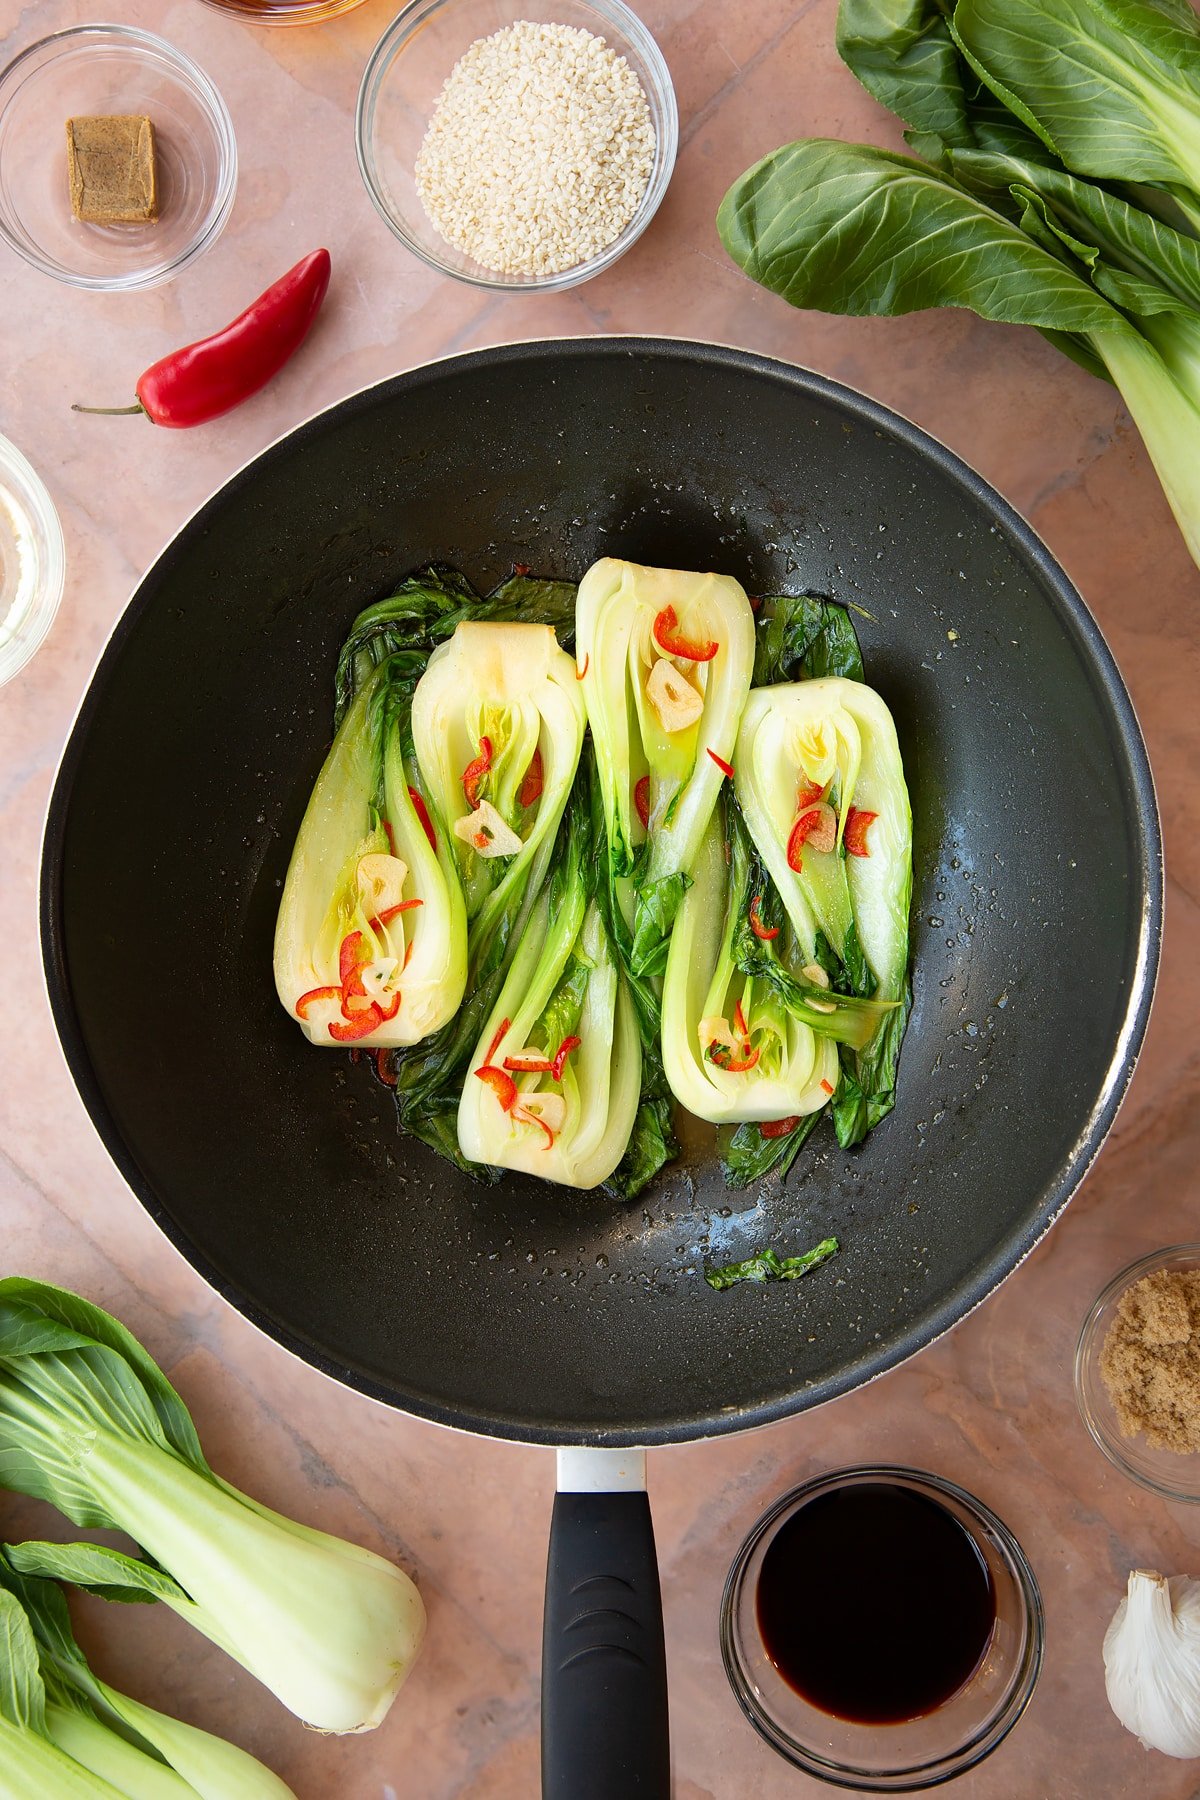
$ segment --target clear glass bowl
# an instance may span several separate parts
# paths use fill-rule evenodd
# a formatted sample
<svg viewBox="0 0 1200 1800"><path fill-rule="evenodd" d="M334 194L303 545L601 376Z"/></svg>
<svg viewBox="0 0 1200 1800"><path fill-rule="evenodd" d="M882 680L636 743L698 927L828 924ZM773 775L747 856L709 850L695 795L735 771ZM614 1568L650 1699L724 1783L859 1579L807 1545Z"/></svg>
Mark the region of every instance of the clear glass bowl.
<svg viewBox="0 0 1200 1800"><path fill-rule="evenodd" d="M359 167L371 201L398 239L436 270L482 287L508 291L560 291L589 279L612 266L645 230L666 192L678 148L678 109L669 70L652 34L620 0L414 0L383 34L366 68L358 97L356 128ZM416 190L414 167L435 103L453 67L473 42L519 20L562 24L591 31L627 60L645 91L657 142L650 179L636 213L615 241L591 259L554 275L524 276L492 272L444 240L427 217Z"/></svg>
<svg viewBox="0 0 1200 1800"><path fill-rule="evenodd" d="M232 120L215 86L194 62L157 36L125 25L97 24L69 28L38 41L16 57L0 75L0 234L33 266L63 282L82 288L126 290L158 286L195 260L217 239L232 209L238 163ZM89 114L146 114L155 124L161 216L152 222L106 225L77 221L71 213L65 129L67 118Z"/></svg>
<svg viewBox="0 0 1200 1800"><path fill-rule="evenodd" d="M45 639L59 607L64 587L65 558L63 535L56 510L43 483L27 460L8 440L0 436L0 685L7 681L26 664Z"/></svg>
<svg viewBox="0 0 1200 1800"><path fill-rule="evenodd" d="M206 4L253 24L278 25L299 25L316 23L339 16L362 4L364 0L205 0Z"/></svg>
<svg viewBox="0 0 1200 1800"><path fill-rule="evenodd" d="M1129 1265L1109 1282L1090 1309L1081 1331L1075 1358L1075 1391L1080 1414L1094 1441L1112 1463L1132 1480L1165 1498L1200 1503L1200 1454L1184 1454L1150 1447L1142 1436L1124 1437L1100 1370L1100 1358L1122 1294L1143 1276L1162 1270L1200 1270L1200 1243L1184 1243L1156 1251Z"/></svg>
<svg viewBox="0 0 1200 1800"><path fill-rule="evenodd" d="M792 1764L831 1785L874 1793L914 1792L939 1785L975 1766L996 1748L1019 1719L1034 1691L1043 1655L1044 1623L1039 1588L1021 1548L1006 1526L981 1502L948 1480L904 1467L868 1464L823 1475L781 1497L758 1521L737 1554L724 1589L720 1623L722 1655L733 1691L747 1717L768 1743ZM997 1615L990 1643L975 1673L953 1697L927 1716L897 1724L864 1724L838 1718L813 1706L784 1681L763 1647L756 1620L757 1581L766 1554L779 1529L805 1504L837 1489L871 1482L899 1485L941 1504L970 1535L992 1578ZM870 1596L855 1589L852 1569L847 1571L847 1604L860 1607L869 1622Z"/></svg>

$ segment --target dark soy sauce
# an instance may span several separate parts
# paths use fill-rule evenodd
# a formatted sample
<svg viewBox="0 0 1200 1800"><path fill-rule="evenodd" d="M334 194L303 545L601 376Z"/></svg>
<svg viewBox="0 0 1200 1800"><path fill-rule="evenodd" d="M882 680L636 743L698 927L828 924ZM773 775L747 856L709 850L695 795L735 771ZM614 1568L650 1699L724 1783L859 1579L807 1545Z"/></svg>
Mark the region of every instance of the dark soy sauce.
<svg viewBox="0 0 1200 1800"><path fill-rule="evenodd" d="M835 1489L811 1499L780 1528L765 1555L756 1592L757 1622L766 1653L786 1682L808 1703L833 1716L863 1724L893 1724L930 1714L957 1693L978 1668L995 1626L995 1598L990 1574L971 1536L947 1509L929 1497L881 1480Z"/></svg>

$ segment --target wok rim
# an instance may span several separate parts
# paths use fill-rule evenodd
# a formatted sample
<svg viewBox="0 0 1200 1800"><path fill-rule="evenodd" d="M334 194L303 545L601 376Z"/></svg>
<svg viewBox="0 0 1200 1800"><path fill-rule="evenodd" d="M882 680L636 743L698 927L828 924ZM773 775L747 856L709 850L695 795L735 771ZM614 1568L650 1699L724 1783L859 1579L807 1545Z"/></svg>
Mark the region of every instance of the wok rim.
<svg viewBox="0 0 1200 1800"><path fill-rule="evenodd" d="M437 357L354 391L276 437L224 480L168 539L142 573L98 654L64 743L47 803L39 870L38 916L44 981L60 1049L90 1121L122 1179L167 1241L208 1287L266 1337L316 1372L390 1409L446 1427L528 1445L654 1446L693 1441L777 1423L866 1385L935 1343L974 1312L1032 1253L1076 1194L1110 1131L1132 1078L1147 1030L1159 967L1163 932L1164 876L1161 824L1150 761L1139 721L1115 658L1082 595L1035 529L977 470L922 427L860 391L806 367L729 345L663 336L607 334L527 340ZM1042 1192L1031 1219L923 1318L880 1349L864 1353L822 1380L749 1405L696 1416L681 1412L638 1428L586 1425L576 1428L410 1394L343 1360L258 1304L193 1245L142 1173L104 1098L72 997L62 913L62 874L74 780L94 713L126 641L154 598L149 588L166 563L180 556L230 495L253 481L263 466L321 434L335 417L340 421L448 372L485 371L501 362L555 360L567 354L600 360L631 355L722 366L775 382L891 436L987 512L1006 541L1029 560L1089 664L1129 778L1139 852L1135 870L1141 902L1136 959L1125 1011L1101 1088L1075 1142Z"/></svg>

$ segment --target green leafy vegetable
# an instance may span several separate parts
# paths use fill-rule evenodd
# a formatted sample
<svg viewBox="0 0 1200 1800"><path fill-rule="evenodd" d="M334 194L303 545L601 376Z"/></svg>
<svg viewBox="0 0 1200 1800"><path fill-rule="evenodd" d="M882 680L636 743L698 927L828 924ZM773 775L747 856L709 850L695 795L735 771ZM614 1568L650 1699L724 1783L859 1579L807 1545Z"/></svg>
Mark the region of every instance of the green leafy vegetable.
<svg viewBox="0 0 1200 1800"><path fill-rule="evenodd" d="M800 1256L781 1258L773 1248L768 1247L747 1259L720 1267L705 1267L704 1278L710 1287L721 1291L741 1282L763 1283L769 1280L796 1280L835 1254L838 1249L838 1240L830 1236Z"/></svg>
<svg viewBox="0 0 1200 1800"><path fill-rule="evenodd" d="M799 1117L791 1130L764 1135L760 1124L750 1123L721 1127L718 1131L718 1146L724 1178L731 1188L746 1187L772 1173L779 1177L786 1174L824 1115L823 1110Z"/></svg>
<svg viewBox="0 0 1200 1800"><path fill-rule="evenodd" d="M468 900L468 968L465 998L456 1015L439 1032L395 1059L396 1100L402 1126L459 1167L472 1168L459 1147L458 1110L470 1059L497 998L523 926L544 885L581 753L586 718L573 663L558 647L551 627L525 623L497 625L467 622L430 659L414 703L414 732L424 780L441 818L464 828L472 814L463 785L464 774L481 758L480 739L489 738L490 765L478 773L478 798L490 800L520 843L511 856L483 856L464 835L455 839ZM525 806L520 797L538 754L542 785L536 801Z"/></svg>
<svg viewBox="0 0 1200 1800"><path fill-rule="evenodd" d="M254 1758L233 1745L130 1699L95 1677L74 1637L65 1600L56 1583L20 1574L0 1550L0 1608L6 1609L7 1633L0 1628L0 1685L11 1690L21 1683L31 1695L35 1687L30 1662L30 1639L17 1625L17 1610L23 1613L31 1635L36 1676L42 1686L43 1706L38 1725L36 1708L26 1708L28 1731L39 1731L63 1755L110 1787L90 1786L90 1793L114 1792L134 1800L289 1800L293 1791ZM4 1786L8 1758L0 1747L0 1791L27 1800L47 1800L61 1791L47 1770L44 1782L34 1788Z"/></svg>
<svg viewBox="0 0 1200 1800"><path fill-rule="evenodd" d="M0 1280L0 1485L52 1502L77 1525L122 1530L141 1547L145 1561L92 1545L11 1548L9 1562L23 1574L58 1575L77 1569L89 1585L124 1599L139 1591L162 1600L264 1682L290 1710L318 1729L340 1733L370 1728L385 1716L419 1649L425 1613L415 1586L401 1571L375 1554L279 1516L225 1483L209 1469L184 1404L137 1341L109 1315L67 1291L20 1278Z"/></svg>
<svg viewBox="0 0 1200 1800"><path fill-rule="evenodd" d="M1153 0L1037 0L958 0L951 21L955 39L982 82L1072 170L1079 174L1163 184L1190 208L1200 206L1200 27L1189 7Z"/></svg>
<svg viewBox="0 0 1200 1800"><path fill-rule="evenodd" d="M738 738L736 792L748 831L783 903L808 984L804 1017L842 1041L843 1075L832 1111L843 1148L857 1142L892 1107L897 1058L909 1007L908 966L911 887L911 814L895 727L882 698L862 682L831 676L754 690L747 704ZM783 997L791 987L771 965L775 943L760 941L746 921L736 954L740 967L765 973ZM869 1000L875 1010L856 1035L851 1028L860 1018L843 995ZM805 823L819 817L825 836L804 835Z"/></svg>
<svg viewBox="0 0 1200 1800"><path fill-rule="evenodd" d="M898 314L927 307L962 305L993 321L1034 325L1090 369L1104 371L1116 382L1133 415L1194 558L1200 561L1200 460L1194 452L1200 432L1200 327L1170 287L1115 273L1109 262L1080 257L1038 204L1024 204L1020 225L984 204L941 171L887 151L812 139L786 147L747 172L726 195L717 220L725 246L746 272L796 305L852 314ZM1137 324L1100 289L1104 286L1138 311Z"/></svg>
<svg viewBox="0 0 1200 1800"><path fill-rule="evenodd" d="M477 593L460 571L432 564L407 577L391 595L362 611L353 623L340 653L335 683L336 699L335 723L339 723L357 690L376 666L398 650L421 651L423 660L438 644L452 637L459 624L470 621L546 624L553 628L567 650L573 648L575 584L514 574L485 597Z"/></svg>
<svg viewBox="0 0 1200 1800"><path fill-rule="evenodd" d="M732 755L737 725L753 673L755 641L753 614L741 585L725 576L649 568L605 557L587 570L577 597L577 659L598 762L613 880L633 879L620 896L631 930L628 949L633 976L660 975L665 968L668 938ZM704 655L686 656L687 646Z"/></svg>
<svg viewBox="0 0 1200 1800"><path fill-rule="evenodd" d="M371 1048L411 1044L437 1030L459 1007L467 972L466 919L454 855L436 804L420 796L411 732L411 705L424 658L409 650L389 655L369 672L345 713L308 805L289 866L276 926L274 968L279 998L313 1043L338 1049L352 1030L356 1039ZM421 806L437 839L431 844Z"/></svg>
<svg viewBox="0 0 1200 1800"><path fill-rule="evenodd" d="M9 1800L120 1800L128 1793L91 1773L54 1744L47 1731L45 1687L39 1669L38 1650L30 1623L16 1596L0 1588L0 1792Z"/></svg>
<svg viewBox="0 0 1200 1800"><path fill-rule="evenodd" d="M640 1106L641 1048L635 1009L594 892L603 851L593 834L594 815L587 791L593 776L589 759L580 771L575 795L561 827L551 873L523 926L502 987L484 1024L463 1086L458 1114L459 1146L469 1161L517 1169L572 1187L589 1188L609 1180L625 1155ZM550 1064L549 1068L506 1067L521 1063ZM647 1159L647 1148L640 1144L634 1163Z"/></svg>
<svg viewBox="0 0 1200 1800"><path fill-rule="evenodd" d="M803 594L796 596L773 596L766 599L758 621L753 681L755 686L833 675L864 681L862 656L854 626L846 608L830 600Z"/></svg>
<svg viewBox="0 0 1200 1800"><path fill-rule="evenodd" d="M711 820L695 866L695 880L684 899L671 939L663 990L662 1033L665 1070L677 1100L696 1116L713 1122L772 1121L819 1111L833 1094L839 1076L836 1042L814 1031L812 1023L825 1024L827 1013L788 1007L770 980L741 971L735 957L738 928L753 902L744 833L726 830L722 815ZM803 981L797 985L824 1004L823 991Z"/></svg>

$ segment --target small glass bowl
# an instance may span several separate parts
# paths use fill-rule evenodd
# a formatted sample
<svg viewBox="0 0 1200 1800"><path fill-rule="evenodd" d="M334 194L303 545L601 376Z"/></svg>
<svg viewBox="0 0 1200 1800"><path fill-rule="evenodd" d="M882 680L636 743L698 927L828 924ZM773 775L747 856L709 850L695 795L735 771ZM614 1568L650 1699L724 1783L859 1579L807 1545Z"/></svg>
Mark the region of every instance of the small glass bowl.
<svg viewBox="0 0 1200 1800"><path fill-rule="evenodd" d="M207 5L252 24L291 26L316 23L336 17L361 5L364 0L204 0Z"/></svg>
<svg viewBox="0 0 1200 1800"><path fill-rule="evenodd" d="M1144 1276L1162 1270L1200 1270L1200 1243L1184 1243L1156 1251L1125 1268L1109 1282L1090 1309L1080 1334L1075 1359L1075 1391L1081 1417L1097 1446L1123 1474L1162 1497L1200 1504L1200 1454L1185 1454L1150 1447L1142 1436L1124 1437L1099 1368L1103 1347L1123 1292Z"/></svg>
<svg viewBox="0 0 1200 1800"><path fill-rule="evenodd" d="M200 256L218 237L232 209L237 175L236 143L229 113L215 86L195 63L156 35L123 25L97 24L68 28L36 42L16 57L0 75L0 233L32 266L72 286L104 290L138 290L163 283ZM91 114L147 114L155 126L161 214L153 221L107 225L78 221L71 215L65 125L69 117Z"/></svg>
<svg viewBox="0 0 1200 1800"><path fill-rule="evenodd" d="M46 488L28 461L8 440L0 436L0 685L9 680L27 663L44 640L59 608L64 586L65 559L64 542L59 518Z"/></svg>
<svg viewBox="0 0 1200 1800"><path fill-rule="evenodd" d="M1004 1524L981 1502L946 1479L904 1467L870 1464L823 1475L782 1496L755 1525L736 1556L724 1589L720 1621L721 1647L727 1675L740 1706L763 1738L790 1763L830 1785L874 1793L914 1792L945 1783L977 1765L997 1747L1019 1719L1034 1691L1043 1656L1044 1620L1038 1584L1020 1546ZM756 1621L757 1582L766 1553L781 1527L805 1504L838 1488L871 1483L897 1484L942 1505L969 1534L991 1575L997 1615L990 1643L973 1677L944 1704L925 1716L898 1724L864 1724L836 1717L813 1706L787 1684L765 1652ZM870 1598L856 1589L851 1569L847 1581L847 1604L867 1607Z"/></svg>
<svg viewBox="0 0 1200 1800"><path fill-rule="evenodd" d="M648 29L621 0L423 0L412 0L384 33L365 70L357 102L356 131L359 168L370 199L389 227L405 246L437 271L490 290L560 292L610 268L642 234L660 205L672 174L678 145L678 109L670 74L660 49ZM519 21L562 24L589 31L626 59L645 91L656 140L653 168L637 211L617 238L594 257L556 274L525 276L491 271L445 241L426 215L416 189L415 165L435 104L453 67L473 42Z"/></svg>

